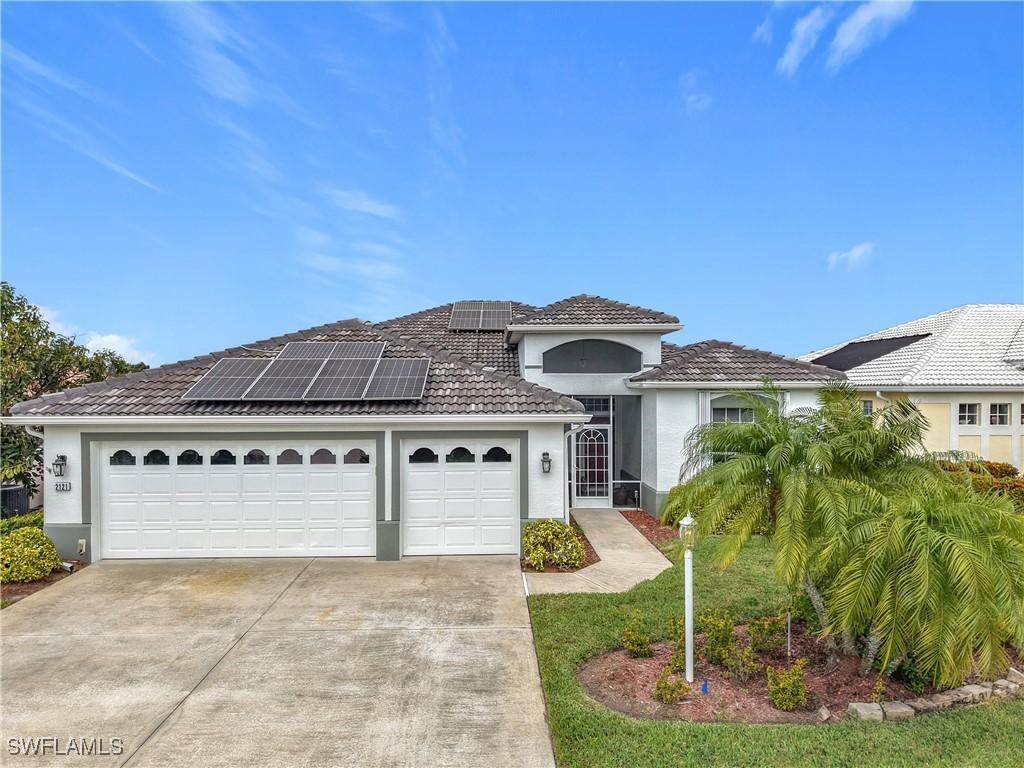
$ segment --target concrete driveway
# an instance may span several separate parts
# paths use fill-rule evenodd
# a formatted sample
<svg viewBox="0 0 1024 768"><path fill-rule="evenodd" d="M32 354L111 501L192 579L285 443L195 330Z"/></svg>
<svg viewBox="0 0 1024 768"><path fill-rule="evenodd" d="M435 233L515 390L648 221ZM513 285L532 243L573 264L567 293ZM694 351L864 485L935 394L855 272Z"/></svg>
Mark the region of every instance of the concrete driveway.
<svg viewBox="0 0 1024 768"><path fill-rule="evenodd" d="M2 639L2 759L4 765L255 766L552 766L553 760L521 576L516 557L424 557L392 562L340 558L233 560L103 561L4 610L0 616ZM70 739L116 753L116 738L124 745L120 755L12 757L12 744L23 751L29 738L54 737L61 752L75 751Z"/></svg>

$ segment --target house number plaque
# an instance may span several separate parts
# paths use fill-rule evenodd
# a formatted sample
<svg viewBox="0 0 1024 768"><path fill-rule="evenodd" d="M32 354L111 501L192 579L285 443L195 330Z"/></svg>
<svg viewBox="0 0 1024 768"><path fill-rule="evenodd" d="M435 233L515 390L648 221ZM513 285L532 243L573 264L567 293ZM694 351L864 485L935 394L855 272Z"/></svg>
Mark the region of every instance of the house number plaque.
<svg viewBox="0 0 1024 768"><path fill-rule="evenodd" d="M71 481L59 481L54 483L54 490L60 492L66 492L71 491Z"/></svg>

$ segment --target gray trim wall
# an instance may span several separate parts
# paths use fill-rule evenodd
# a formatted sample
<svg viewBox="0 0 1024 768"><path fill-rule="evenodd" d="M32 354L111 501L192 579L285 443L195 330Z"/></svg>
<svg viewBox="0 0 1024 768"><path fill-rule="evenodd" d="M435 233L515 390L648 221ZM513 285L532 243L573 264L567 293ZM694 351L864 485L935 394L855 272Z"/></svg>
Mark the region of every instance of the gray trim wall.
<svg viewBox="0 0 1024 768"><path fill-rule="evenodd" d="M641 497L640 504L642 509L655 518L659 513L661 508L668 496L668 492L659 492L646 483L641 483Z"/></svg>
<svg viewBox="0 0 1024 768"><path fill-rule="evenodd" d="M395 431L391 432L392 446L392 470L391 521L397 524L400 531L402 490L401 486L402 470L402 440L418 438L427 441L457 439L517 439L519 443L519 490L520 520L529 519L529 430L474 431L470 430L450 431L417 431ZM398 550L400 554L401 547L399 542Z"/></svg>
<svg viewBox="0 0 1024 768"><path fill-rule="evenodd" d="M335 440L374 440L376 457L374 463L376 486L375 493L376 521L385 521L385 433L381 431L310 431L292 431L236 432L215 431L211 432L82 432L80 436L82 469L81 492L82 524L88 532L92 521L92 443L123 441L194 440L250 440L254 441L330 439Z"/></svg>
<svg viewBox="0 0 1024 768"><path fill-rule="evenodd" d="M60 556L64 560L80 559L87 563L92 562L91 549L91 524L63 523L50 524L44 522L44 532L53 542ZM84 555L78 555L78 541L83 539L86 541L86 551Z"/></svg>

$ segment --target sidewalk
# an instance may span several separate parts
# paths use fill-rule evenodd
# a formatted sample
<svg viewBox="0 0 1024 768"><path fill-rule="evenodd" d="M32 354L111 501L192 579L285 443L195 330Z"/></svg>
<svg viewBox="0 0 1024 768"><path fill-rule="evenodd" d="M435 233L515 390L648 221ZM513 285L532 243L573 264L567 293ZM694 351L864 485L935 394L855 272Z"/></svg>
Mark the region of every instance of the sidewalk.
<svg viewBox="0 0 1024 768"><path fill-rule="evenodd" d="M573 509L572 514L601 558L599 562L574 573L525 573L529 594L599 592L624 592L640 582L654 577L669 567L671 563L615 509Z"/></svg>

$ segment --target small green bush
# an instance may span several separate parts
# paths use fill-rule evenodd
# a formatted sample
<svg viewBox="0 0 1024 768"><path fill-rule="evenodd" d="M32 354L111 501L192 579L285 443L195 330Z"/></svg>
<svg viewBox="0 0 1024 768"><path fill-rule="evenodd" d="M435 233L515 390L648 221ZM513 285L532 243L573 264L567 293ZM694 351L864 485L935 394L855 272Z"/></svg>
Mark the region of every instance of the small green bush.
<svg viewBox="0 0 1024 768"><path fill-rule="evenodd" d="M43 510L35 511L6 518L0 521L0 536L5 536L14 531L26 527L43 528Z"/></svg>
<svg viewBox="0 0 1024 768"><path fill-rule="evenodd" d="M784 711L792 711L798 707L806 705L807 693L805 678L806 672L806 659L801 658L794 662L788 670L781 666L777 668L770 667L766 668L769 697L774 708Z"/></svg>
<svg viewBox="0 0 1024 768"><path fill-rule="evenodd" d="M635 611L629 623L623 632L622 641L623 646L632 657L639 658L653 657L654 651L651 645L650 637L644 629L642 616L639 611Z"/></svg>
<svg viewBox="0 0 1024 768"><path fill-rule="evenodd" d="M897 670L895 676L914 693L919 696L923 694L929 681L928 677L916 664L912 659L907 659L902 662Z"/></svg>
<svg viewBox="0 0 1024 768"><path fill-rule="evenodd" d="M750 647L755 652L770 652L782 647L784 642L785 626L785 619L781 616L766 616L752 619L748 625L748 633L750 640Z"/></svg>
<svg viewBox="0 0 1024 768"><path fill-rule="evenodd" d="M654 695L657 700L663 703L669 704L678 702L691 691L691 686L684 678L676 677L670 667L665 667L656 679Z"/></svg>
<svg viewBox="0 0 1024 768"><path fill-rule="evenodd" d="M709 662L720 665L725 665L733 654L736 643L733 636L734 626L733 617L728 612L715 608L703 611L698 617L698 622L704 633L704 654Z"/></svg>
<svg viewBox="0 0 1024 768"><path fill-rule="evenodd" d="M25 527L16 530L0 539L0 582L30 582L43 578L60 566L61 560L53 543L39 528Z"/></svg>
<svg viewBox="0 0 1024 768"><path fill-rule="evenodd" d="M754 656L753 650L749 647L742 647L734 643L731 654L726 661L725 665L732 677L739 682L743 683L748 681L751 677L759 671L760 667Z"/></svg>
<svg viewBox="0 0 1024 768"><path fill-rule="evenodd" d="M571 526L562 521L553 519L545 519L532 522L523 527L523 549L524 557L531 566L539 571L543 571L546 565L581 568L585 559L585 549L581 539Z"/></svg>

